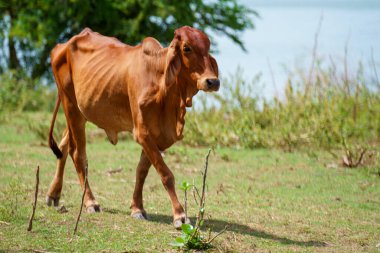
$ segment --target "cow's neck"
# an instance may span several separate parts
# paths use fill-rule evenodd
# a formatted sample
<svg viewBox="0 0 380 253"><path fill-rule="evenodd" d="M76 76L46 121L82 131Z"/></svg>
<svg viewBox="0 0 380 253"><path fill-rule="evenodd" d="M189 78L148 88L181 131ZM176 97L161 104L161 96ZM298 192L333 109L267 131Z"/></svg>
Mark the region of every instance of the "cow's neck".
<svg viewBox="0 0 380 253"><path fill-rule="evenodd" d="M193 96L197 93L197 89L192 89L192 85L188 83L186 79L180 76L177 78L177 82L168 89L163 100L163 109L165 116L166 121L164 125L166 131L171 129L171 134L177 140L183 139L183 130L185 122L186 107L191 107L192 101Z"/></svg>
<svg viewBox="0 0 380 253"><path fill-rule="evenodd" d="M182 139L183 135L182 134L185 121L186 107L192 107L192 98L197 93L197 89L192 84L185 70L181 70L179 75L178 75L176 83L170 86L166 86L165 92L162 94L157 94L161 100L156 102L161 104L164 115L162 117L165 121L163 125L165 132L169 131L171 136L177 140ZM152 61L151 71L153 75L157 75L157 83L158 87L157 92L162 92L159 86L164 79L165 66L168 48L163 48L151 54L156 59Z"/></svg>

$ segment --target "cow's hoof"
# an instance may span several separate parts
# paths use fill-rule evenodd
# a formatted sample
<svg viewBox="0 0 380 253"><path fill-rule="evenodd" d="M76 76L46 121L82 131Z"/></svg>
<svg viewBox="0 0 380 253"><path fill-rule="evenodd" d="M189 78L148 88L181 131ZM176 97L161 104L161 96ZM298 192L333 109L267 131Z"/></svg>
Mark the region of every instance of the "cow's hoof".
<svg viewBox="0 0 380 253"><path fill-rule="evenodd" d="M131 217L135 219L142 220L147 220L147 215L145 211L136 211L138 212L131 213Z"/></svg>
<svg viewBox="0 0 380 253"><path fill-rule="evenodd" d="M176 218L173 222L173 226L174 224L175 229L180 230L183 223L184 224L191 224L191 222L189 218L181 217L177 219Z"/></svg>
<svg viewBox="0 0 380 253"><path fill-rule="evenodd" d="M86 207L86 212L88 213L92 213L101 212L101 210L100 205L96 204L98 205L93 205Z"/></svg>
<svg viewBox="0 0 380 253"><path fill-rule="evenodd" d="M59 197L55 198L48 196L46 196L46 203L48 206L52 206L52 203L55 207L59 206L59 202L60 198Z"/></svg>

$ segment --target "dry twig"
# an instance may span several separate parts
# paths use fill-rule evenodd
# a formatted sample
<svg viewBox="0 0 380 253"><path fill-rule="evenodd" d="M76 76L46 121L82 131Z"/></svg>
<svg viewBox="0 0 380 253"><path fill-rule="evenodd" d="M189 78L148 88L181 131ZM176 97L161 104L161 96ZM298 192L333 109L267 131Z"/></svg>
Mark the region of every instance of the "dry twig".
<svg viewBox="0 0 380 253"><path fill-rule="evenodd" d="M214 239L223 233L227 230L229 226L227 225L226 225L223 230L222 230L214 236L209 240L208 239L207 243L211 243Z"/></svg>
<svg viewBox="0 0 380 253"><path fill-rule="evenodd" d="M343 138L343 145L345 153L345 154L342 159L343 160L342 162L344 166L351 168L355 168L359 166L362 162L365 154L367 151L367 149L365 148L360 148L360 151L358 150L355 151L350 149L350 148L347 143L345 138ZM354 152L358 152L360 154L356 157L359 158L355 161L354 162L355 156Z"/></svg>
<svg viewBox="0 0 380 253"><path fill-rule="evenodd" d="M211 149L209 149L208 153L206 156L205 161L205 165L203 174L202 191L199 202L199 210L197 216L196 224L195 225L195 229L191 237L190 241L192 240L194 236L198 235L201 225L201 223L203 220L204 215L205 197L205 189L206 181L208 166L208 161L210 153L211 153ZM198 189L197 191L197 192L199 196ZM195 186L194 187L196 190Z"/></svg>
<svg viewBox="0 0 380 253"><path fill-rule="evenodd" d="M85 177L84 188L82 196L80 210L77 217L76 224L74 229L74 233L73 234L75 235L77 231L78 225L81 215L82 212L84 199L86 190L87 190L88 178L88 168L86 165L85 170Z"/></svg>
<svg viewBox="0 0 380 253"><path fill-rule="evenodd" d="M51 253L51 252L44 250L33 249L30 251L37 253Z"/></svg>
<svg viewBox="0 0 380 253"><path fill-rule="evenodd" d="M198 203L197 197L198 197L200 201L201 197L199 193L198 189L195 185L195 180L193 179L192 191L194 199L197 205L199 206L199 201ZM194 194L197 193L197 196Z"/></svg>
<svg viewBox="0 0 380 253"><path fill-rule="evenodd" d="M273 97L278 98L279 98L279 96L276 82L272 68L269 58L267 56L268 69L269 67L270 74L272 81L273 86L275 91L275 96Z"/></svg>
<svg viewBox="0 0 380 253"><path fill-rule="evenodd" d="M36 182L35 189L34 202L33 207L32 214L29 220L29 224L27 230L27 231L31 231L32 229L33 221L35 213L37 202L38 193L39 183L39 171L40 169L38 164L36 172Z"/></svg>
<svg viewBox="0 0 380 253"><path fill-rule="evenodd" d="M111 169L107 170L107 175L110 176L114 174L122 172L124 170L121 168L117 169Z"/></svg>
<svg viewBox="0 0 380 253"><path fill-rule="evenodd" d="M371 62L374 70L375 78L379 91L380 91L380 83L377 71L376 64L374 58L373 48L371 48Z"/></svg>
<svg viewBox="0 0 380 253"><path fill-rule="evenodd" d="M211 152L211 149L209 149L208 153L206 156L205 161L205 165L203 175L202 189L200 201L199 206L199 211L197 219L197 223L198 225L200 221L203 220L204 213L205 199L205 193L206 181L208 166L208 162L209 156Z"/></svg>
<svg viewBox="0 0 380 253"><path fill-rule="evenodd" d="M309 70L308 81L306 89L309 89L311 85L312 78L315 66L315 64L317 56L318 40L322 24L323 18L323 13L321 13L316 33L315 32L314 42L311 65Z"/></svg>
<svg viewBox="0 0 380 253"><path fill-rule="evenodd" d="M9 222L1 221L0 219L0 224L6 225L10 225L10 223Z"/></svg>

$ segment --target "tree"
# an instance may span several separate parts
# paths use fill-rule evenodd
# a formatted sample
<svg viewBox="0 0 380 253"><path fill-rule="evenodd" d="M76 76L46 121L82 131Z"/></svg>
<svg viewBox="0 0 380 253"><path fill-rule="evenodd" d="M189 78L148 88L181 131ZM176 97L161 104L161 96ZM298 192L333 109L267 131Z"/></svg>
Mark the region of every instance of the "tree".
<svg viewBox="0 0 380 253"><path fill-rule="evenodd" d="M56 43L63 42L72 36L80 32L84 27L88 27L105 35L116 37L120 40L129 44L138 44L145 36L151 36L166 44L171 41L175 29L184 25L189 25L205 31L213 31L227 36L245 50L239 35L246 29L253 28L251 17L257 14L254 11L240 4L235 0L218 0L212 1L190 0L61 0L0 0L0 44L0 73L10 69L23 70L29 77L36 78L48 75L50 51Z"/></svg>

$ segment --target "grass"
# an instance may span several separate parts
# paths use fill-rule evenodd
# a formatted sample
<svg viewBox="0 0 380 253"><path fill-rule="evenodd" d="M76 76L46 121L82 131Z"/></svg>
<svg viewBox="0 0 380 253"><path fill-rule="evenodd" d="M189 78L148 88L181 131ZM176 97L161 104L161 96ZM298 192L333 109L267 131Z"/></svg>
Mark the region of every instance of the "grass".
<svg viewBox="0 0 380 253"><path fill-rule="evenodd" d="M215 234L229 224L228 231L214 241L214 251L233 252L378 252L380 240L380 190L379 165L348 169L340 167L332 156L322 151L314 151L286 153L279 150L217 148L210 157L208 176L208 193L206 201L206 226ZM52 207L47 207L44 202L46 193L55 171L55 159L53 154L27 126L32 122L49 121L50 115L38 113L8 115L0 124L0 252L48 251L53 252L176 252L169 244L181 233L173 229L170 202L155 170L151 168L144 189L144 202L150 221L135 221L130 216L129 206L133 191L135 172L141 148L127 137L116 146L110 145L94 126L88 126L88 138L89 182L104 212L93 214L82 214L77 236L72 236L81 198L81 191L74 167L69 157L66 167L63 190L60 205L67 207L68 213L60 213ZM165 160L176 176L177 186L184 180L190 181L194 178L199 186L207 148L193 148L181 145L176 145L166 152ZM36 164L40 165L40 189L35 219L32 232L26 232L33 201ZM195 215L197 206L190 197L189 202L189 215ZM122 168L122 172L109 175L108 170ZM183 198L178 186L176 191Z"/></svg>

